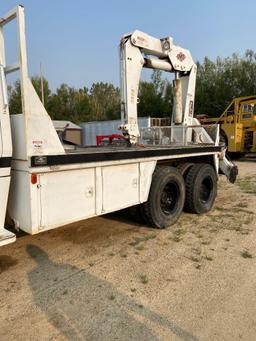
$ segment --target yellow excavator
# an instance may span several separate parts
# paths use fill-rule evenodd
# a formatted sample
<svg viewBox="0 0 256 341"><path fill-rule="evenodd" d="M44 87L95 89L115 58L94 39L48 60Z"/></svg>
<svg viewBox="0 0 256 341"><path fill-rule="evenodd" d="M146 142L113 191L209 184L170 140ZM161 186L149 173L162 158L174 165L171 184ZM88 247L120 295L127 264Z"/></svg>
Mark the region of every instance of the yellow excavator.
<svg viewBox="0 0 256 341"><path fill-rule="evenodd" d="M247 153L256 153L256 95L254 96L250 96L234 98L231 102L227 107L220 117L214 118L210 118L205 115L200 115L197 117L202 124L216 124L216 123L220 125L220 139L222 143L226 144L227 150L230 154L239 155Z"/></svg>

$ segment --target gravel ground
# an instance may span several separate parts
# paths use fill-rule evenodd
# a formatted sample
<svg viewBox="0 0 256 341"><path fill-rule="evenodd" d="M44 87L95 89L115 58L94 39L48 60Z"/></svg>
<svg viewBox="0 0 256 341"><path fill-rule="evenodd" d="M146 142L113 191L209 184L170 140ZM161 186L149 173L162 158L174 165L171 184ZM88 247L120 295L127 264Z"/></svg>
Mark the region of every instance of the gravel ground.
<svg viewBox="0 0 256 341"><path fill-rule="evenodd" d="M240 174L238 181L235 185L228 184L224 177L220 178L218 196L213 210L205 215L198 215L183 214L178 223L163 231L145 227L133 222L123 212L91 219L33 236L20 233L16 243L0 248L0 340L98 340L186 340L256 340L256 172L255 162L251 162L237 162Z"/></svg>

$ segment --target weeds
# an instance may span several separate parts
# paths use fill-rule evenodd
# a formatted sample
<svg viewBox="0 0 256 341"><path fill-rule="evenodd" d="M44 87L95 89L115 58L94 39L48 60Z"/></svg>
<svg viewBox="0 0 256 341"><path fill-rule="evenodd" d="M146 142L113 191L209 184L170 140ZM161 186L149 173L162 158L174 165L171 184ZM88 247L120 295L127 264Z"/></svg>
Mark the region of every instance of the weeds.
<svg viewBox="0 0 256 341"><path fill-rule="evenodd" d="M209 261L213 261L213 257L212 257L208 255L207 254L204 258Z"/></svg>
<svg viewBox="0 0 256 341"><path fill-rule="evenodd" d="M252 177L248 176L241 179L238 179L236 183L238 183L237 184L243 192L250 194L256 195L256 184L255 177Z"/></svg>
<svg viewBox="0 0 256 341"><path fill-rule="evenodd" d="M138 237L134 238L134 240L128 243L131 246L136 246L140 244L140 243L148 240L154 239L158 236L154 233L152 233L147 235L146 235L142 237Z"/></svg>
<svg viewBox="0 0 256 341"><path fill-rule="evenodd" d="M246 249L242 251L241 250L240 255L244 258L251 258L249 259L253 258L252 254L247 250Z"/></svg>
<svg viewBox="0 0 256 341"><path fill-rule="evenodd" d="M181 228L174 230L173 233L174 235L180 237L184 235L184 233L185 235L187 231Z"/></svg>
<svg viewBox="0 0 256 341"><path fill-rule="evenodd" d="M179 236L176 236L169 238L175 242L180 242L182 240Z"/></svg>
<svg viewBox="0 0 256 341"><path fill-rule="evenodd" d="M247 208L248 207L248 203L245 201L241 201L241 203L240 201L236 207L241 208Z"/></svg>
<svg viewBox="0 0 256 341"><path fill-rule="evenodd" d="M199 262L200 260L200 258L192 255L192 256L188 258L194 262Z"/></svg>
<svg viewBox="0 0 256 341"><path fill-rule="evenodd" d="M148 279L147 275L143 274L140 274L139 276L141 283L146 284L148 283Z"/></svg>
<svg viewBox="0 0 256 341"><path fill-rule="evenodd" d="M217 206L215 208L216 211L225 211L225 208Z"/></svg>

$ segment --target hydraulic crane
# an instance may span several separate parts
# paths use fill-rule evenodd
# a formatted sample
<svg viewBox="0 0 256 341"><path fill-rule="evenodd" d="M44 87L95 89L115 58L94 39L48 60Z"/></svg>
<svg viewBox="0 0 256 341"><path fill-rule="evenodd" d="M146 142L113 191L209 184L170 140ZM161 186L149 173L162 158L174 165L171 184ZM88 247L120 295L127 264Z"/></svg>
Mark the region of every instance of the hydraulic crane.
<svg viewBox="0 0 256 341"><path fill-rule="evenodd" d="M121 127L124 133L128 135L131 144L136 144L139 133L137 121L137 110L139 83L141 72L143 67L163 70L169 72L175 73L174 88L174 103L172 120L172 124L177 125L188 125L197 124L197 120L193 119L194 104L196 77L197 67L193 60L189 50L188 50L173 44L173 39L170 37L159 39L137 30L124 36L121 40L120 46L121 78L121 108L122 120L124 123Z"/></svg>
<svg viewBox="0 0 256 341"><path fill-rule="evenodd" d="M137 114L138 94L141 72L143 67L171 72L175 74L175 79L173 83L174 89L174 101L172 119L171 132L174 137L170 138L170 143L179 141L186 145L196 142L205 143L214 143L219 146L219 126L217 126L217 134L215 141L201 125L198 119L194 117L194 104L197 67L192 58L190 51L173 44L173 38L169 37L158 39L151 36L136 29L134 32L124 35L120 43L120 47L121 113L121 117L123 124L119 127L132 145L136 145L138 138L140 134L138 126ZM219 156L215 156L216 169L220 168L221 172L226 175L231 182L235 181L237 174L237 167L227 159L224 150ZM184 130L185 127L185 133L177 134L177 130Z"/></svg>

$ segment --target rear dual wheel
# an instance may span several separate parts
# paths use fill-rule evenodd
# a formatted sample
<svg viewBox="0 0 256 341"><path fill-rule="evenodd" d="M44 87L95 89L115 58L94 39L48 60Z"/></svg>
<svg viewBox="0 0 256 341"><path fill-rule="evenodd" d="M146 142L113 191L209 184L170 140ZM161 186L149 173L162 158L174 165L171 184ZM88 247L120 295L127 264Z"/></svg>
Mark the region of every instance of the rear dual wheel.
<svg viewBox="0 0 256 341"><path fill-rule="evenodd" d="M184 180L180 172L176 168L172 167L160 167L156 169L153 175L148 201L143 204L143 209L148 223L152 226L159 228L164 228L173 224L177 221L181 214L182 213L185 200L185 185Z"/></svg>
<svg viewBox="0 0 256 341"><path fill-rule="evenodd" d="M187 163L177 168L171 167L158 167L153 174L149 196L147 202L133 207L130 211L138 222L143 223L147 223L154 227L162 229L175 223L179 218L184 208L186 212L201 214L210 211L214 203L217 193L217 177L214 168L209 164L195 164Z"/></svg>
<svg viewBox="0 0 256 341"><path fill-rule="evenodd" d="M196 164L191 167L186 175L185 179L186 187L186 196L184 208L186 212L201 214L210 211L214 203L217 193L217 178L216 173L212 165L208 164Z"/></svg>

